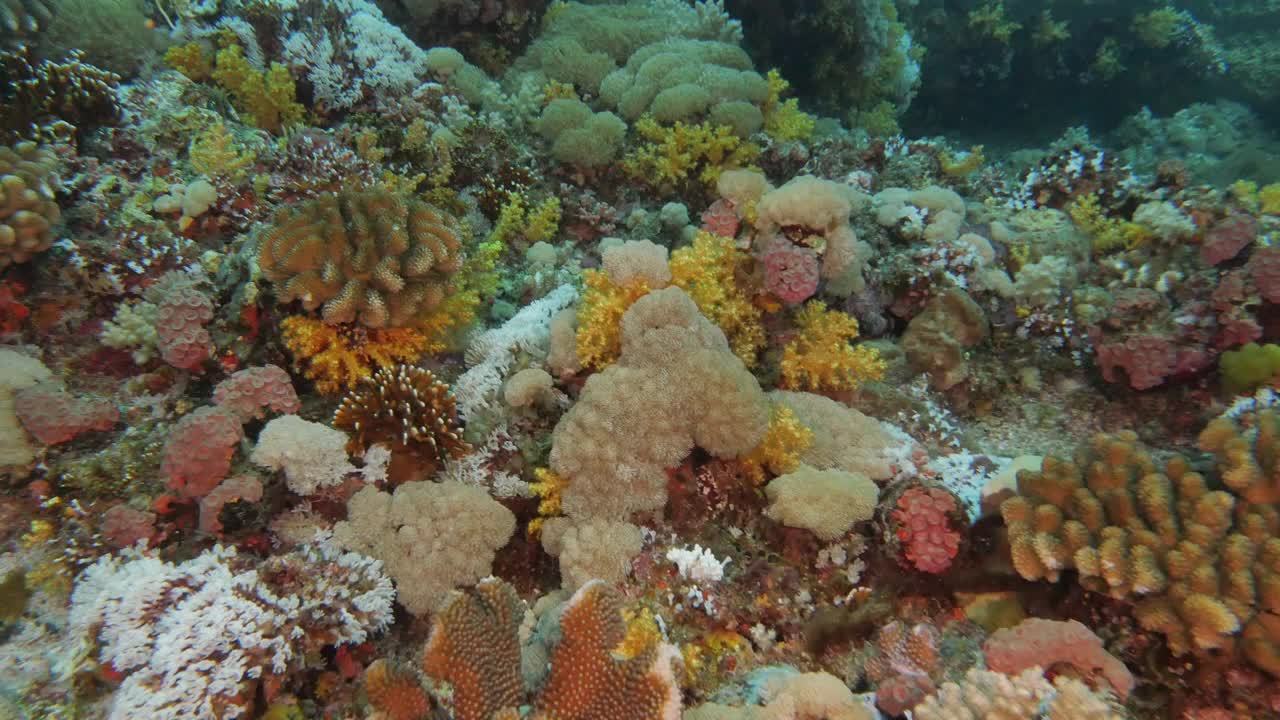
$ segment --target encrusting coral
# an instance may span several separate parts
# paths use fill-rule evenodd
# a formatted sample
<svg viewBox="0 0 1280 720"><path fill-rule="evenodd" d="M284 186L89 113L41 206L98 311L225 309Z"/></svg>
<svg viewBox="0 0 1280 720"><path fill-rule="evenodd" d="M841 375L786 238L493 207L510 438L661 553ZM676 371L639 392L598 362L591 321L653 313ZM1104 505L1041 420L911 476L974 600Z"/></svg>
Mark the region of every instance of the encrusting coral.
<svg viewBox="0 0 1280 720"><path fill-rule="evenodd" d="M674 677L677 649L659 641L657 632L629 633L620 595L603 582L593 580L579 589L566 604L560 620L560 640L551 653L548 675L531 703L534 720L677 720L681 710L680 692ZM453 717L457 720L517 720L524 697L520 668L519 630L524 613L520 599L507 583L489 578L467 593L456 593L438 613L424 653L423 666L427 675L452 687Z"/></svg>
<svg viewBox="0 0 1280 720"><path fill-rule="evenodd" d="M1116 436L1099 435L1079 450L1074 461L1047 457L1040 471L1018 472L1018 495L1002 503L1015 568L1024 578L1056 581L1064 570L1075 569L1085 588L1135 602L1134 614L1143 627L1163 634L1176 654L1223 648L1239 630L1246 627L1245 655L1261 668L1280 676L1280 636L1268 621L1280 608L1280 510L1270 499L1269 478L1260 471L1276 453L1275 417L1261 412L1256 432L1244 431L1227 419L1210 425L1201 436L1201 447L1216 454L1228 490L1210 490L1208 481L1178 455L1160 467L1129 432Z"/></svg>
<svg viewBox="0 0 1280 720"><path fill-rule="evenodd" d="M284 304L296 300L307 310L321 309L327 323L358 322L371 328L420 326L455 289L454 276L463 267L461 228L451 216L419 200L406 197L382 187L324 195L293 210L282 210L259 239L258 260L265 278L277 283L277 299Z"/></svg>

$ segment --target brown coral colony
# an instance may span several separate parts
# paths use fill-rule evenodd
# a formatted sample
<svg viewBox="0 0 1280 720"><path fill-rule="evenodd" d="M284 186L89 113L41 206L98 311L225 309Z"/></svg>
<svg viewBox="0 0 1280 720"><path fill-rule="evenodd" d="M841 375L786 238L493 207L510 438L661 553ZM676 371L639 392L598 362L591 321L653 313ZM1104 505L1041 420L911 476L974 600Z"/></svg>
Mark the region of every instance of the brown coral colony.
<svg viewBox="0 0 1280 720"><path fill-rule="evenodd" d="M390 445L394 453L405 453L417 456L433 464L464 455L471 449L463 439L454 400L447 388L429 370L403 365L378 370L367 380L345 397L335 414L334 426L352 433L352 447L361 453L372 445L382 443Z"/></svg>

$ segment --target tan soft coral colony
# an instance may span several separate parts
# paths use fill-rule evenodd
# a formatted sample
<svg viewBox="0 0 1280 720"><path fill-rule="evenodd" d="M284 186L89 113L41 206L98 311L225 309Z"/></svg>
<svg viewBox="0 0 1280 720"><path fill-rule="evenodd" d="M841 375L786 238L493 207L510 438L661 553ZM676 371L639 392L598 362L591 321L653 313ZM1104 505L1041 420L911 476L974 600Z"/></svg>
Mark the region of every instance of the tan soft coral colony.
<svg viewBox="0 0 1280 720"><path fill-rule="evenodd" d="M298 300L307 311L320 307L326 323L355 322L374 328L410 326L441 304L453 288L450 279L462 266L461 227L450 215L424 202L399 195L384 187L323 195L294 211L281 210L272 226L259 237L258 261L266 278L278 284L278 298L283 303Z"/></svg>

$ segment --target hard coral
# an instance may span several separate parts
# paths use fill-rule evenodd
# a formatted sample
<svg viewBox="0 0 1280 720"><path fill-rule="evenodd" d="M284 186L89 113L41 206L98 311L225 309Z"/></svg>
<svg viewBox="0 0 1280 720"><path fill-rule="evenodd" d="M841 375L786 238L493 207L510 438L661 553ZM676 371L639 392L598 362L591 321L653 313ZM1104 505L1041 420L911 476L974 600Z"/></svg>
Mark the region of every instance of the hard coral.
<svg viewBox="0 0 1280 720"><path fill-rule="evenodd" d="M672 673L677 650L648 636L641 642L628 642L627 624L623 621L621 597L606 584L595 580L581 587L568 602L560 621L561 640L551 653L549 673L533 701L533 718L540 720L675 720L680 714L680 693ZM519 630L524 610L512 587L492 578L479 584L472 594L455 594L437 616L424 656L424 669L429 676L452 685L454 717L458 720L515 720L524 695L520 672Z"/></svg>
<svg viewBox="0 0 1280 720"><path fill-rule="evenodd" d="M908 489L899 496L892 518L897 527L896 536L902 544L905 558L914 567L923 572L939 574L947 570L957 553L962 536L960 531L955 528L953 518L959 508L954 495L940 488L926 488L917 486Z"/></svg>
<svg viewBox="0 0 1280 720"><path fill-rule="evenodd" d="M119 413L112 403L103 399L88 399L76 398L62 389L44 384L16 391L14 398L14 409L25 430L41 443L51 445L66 442L85 432L93 430L108 430L119 420Z"/></svg>
<svg viewBox="0 0 1280 720"><path fill-rule="evenodd" d="M199 498L213 490L226 476L236 449L243 436L240 419L230 411L214 407L202 407L183 417L173 428L165 445L162 469L170 488L189 498Z"/></svg>
<svg viewBox="0 0 1280 720"><path fill-rule="evenodd" d="M850 341L859 336L857 320L842 312L828 309L824 302L811 301L796 316L797 336L786 345L780 365L785 387L817 391L831 391L854 390L865 381L878 380L883 374L886 365L875 349L851 345Z"/></svg>
<svg viewBox="0 0 1280 720"><path fill-rule="evenodd" d="M1163 634L1174 654L1222 648L1239 629L1280 608L1280 536L1280 515L1264 489L1257 502L1248 500L1255 486L1249 473L1235 474L1238 443L1226 425L1208 427L1201 439L1202 446L1215 453L1233 492L1215 490L1178 455L1160 468L1131 433L1096 437L1078 452L1075 461L1047 457L1040 471L1018 472L1018 494L1000 507L1008 528L1014 566L1024 578L1056 581L1063 571L1074 568L1085 588L1135 602L1135 616L1143 627ZM1280 665L1267 666L1280 637L1263 635L1248 656L1270 672L1280 672Z"/></svg>
<svg viewBox="0 0 1280 720"><path fill-rule="evenodd" d="M353 387L373 374L376 369L390 367L398 363L412 363L435 346L420 332L405 328L370 329L358 324L331 325L308 317L294 315L281 322L283 339L294 358L294 363L306 377L314 381L318 391L324 394L336 394Z"/></svg>
<svg viewBox="0 0 1280 720"><path fill-rule="evenodd" d="M63 61L57 62L46 59L34 64L28 57L26 47L22 46L13 51L0 51L0 128L0 140L11 141L18 138L47 140L66 139L92 125L113 123L120 113L115 91L120 81L120 76L81 61L82 53L73 49Z"/></svg>
<svg viewBox="0 0 1280 720"><path fill-rule="evenodd" d="M471 450L462 437L462 429L455 402L446 385L438 381L430 371L405 365L398 365L392 368L383 368L348 393L334 415L334 425L353 434L350 444L351 451L362 453L375 444L386 444L394 454L412 458L420 473L428 476L448 460L460 458Z"/></svg>
<svg viewBox="0 0 1280 720"><path fill-rule="evenodd" d="M451 216L423 202L394 193L383 187L324 195L293 210L282 210L259 240L258 261L266 278L278 284L277 297L280 302L300 301L307 311L320 307L326 323L358 322L371 328L421 326L456 288L454 275L463 267L461 229Z"/></svg>
<svg viewBox="0 0 1280 720"><path fill-rule="evenodd" d="M213 397L216 404L233 412L244 422L254 418L263 419L267 410L282 414L293 414L299 411L300 403L288 374L276 365L266 365L246 369L236 372L216 386Z"/></svg>
<svg viewBox="0 0 1280 720"><path fill-rule="evenodd" d="M158 305L155 318L156 345L165 361L175 367L188 370L198 370L214 350L213 339L204 327L213 317L213 304L208 295L190 286L180 285L164 295Z"/></svg>
<svg viewBox="0 0 1280 720"><path fill-rule="evenodd" d="M50 247L53 241L53 227L60 221L60 210L54 196L57 180L55 172L57 162L53 153L32 143L24 142L10 148L0 146L0 268L27 261Z"/></svg>

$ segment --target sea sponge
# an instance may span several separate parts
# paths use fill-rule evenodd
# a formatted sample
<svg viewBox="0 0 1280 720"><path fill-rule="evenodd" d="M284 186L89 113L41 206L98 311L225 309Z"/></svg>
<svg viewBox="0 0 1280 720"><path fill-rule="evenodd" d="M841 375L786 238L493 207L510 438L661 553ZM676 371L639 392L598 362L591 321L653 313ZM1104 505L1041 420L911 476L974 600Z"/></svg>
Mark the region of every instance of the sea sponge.
<svg viewBox="0 0 1280 720"><path fill-rule="evenodd" d="M515 516L491 497L483 488L457 483L410 482L399 486L392 495L370 486L355 494L348 503L348 519L335 525L333 539L343 547L381 560L397 587L397 598L412 614L421 615L434 611L450 590L460 586L473 584L489 574L495 551L508 541L515 528Z"/></svg>
<svg viewBox="0 0 1280 720"><path fill-rule="evenodd" d="M19 422L15 407L15 393L52 379L52 374L40 360L6 348L0 348L0 471L10 471L30 464L35 458L35 452Z"/></svg>
<svg viewBox="0 0 1280 720"><path fill-rule="evenodd" d="M277 283L277 298L282 304L298 300L307 311L321 308L326 323L346 323L355 321L372 328L413 326L441 304L454 289L453 276L463 267L461 229L455 219L427 203L397 194L381 186L366 190L347 190L323 195L292 210L283 208L276 216L273 225L258 238L258 261L265 278Z"/></svg>
<svg viewBox="0 0 1280 720"><path fill-rule="evenodd" d="M964 381L969 376L965 351L986 339L988 332L987 318L979 306L960 288L949 288L933 298L911 321L901 340L901 346L915 372L928 373L931 386L940 390L946 390Z"/></svg>
<svg viewBox="0 0 1280 720"><path fill-rule="evenodd" d="M765 492L771 503L765 512L767 516L785 525L809 530L826 543L842 537L854 524L870 519L874 512L878 498L878 486L866 475L835 470L819 470L803 465L794 472L776 478L766 486Z"/></svg>
<svg viewBox="0 0 1280 720"><path fill-rule="evenodd" d="M1135 684L1133 675L1119 659L1108 653L1099 637L1087 627L1076 621L1060 621L1030 617L1014 627L998 630L987 639L983 648L988 667L998 672L1015 674L1035 666L1053 667L1061 663L1073 666L1079 673L1088 674L1098 672L1117 694L1121 701L1127 699Z"/></svg>
<svg viewBox="0 0 1280 720"><path fill-rule="evenodd" d="M624 519L634 512L661 508L666 502L666 469L677 465L696 445L719 457L736 457L756 447L766 432L770 409L755 379L730 349L723 333L698 312L697 305L678 287L651 292L635 302L622 317L621 354L617 362L588 379L577 402L554 429L550 468L567 482L562 499L565 513L572 517Z"/></svg>
<svg viewBox="0 0 1280 720"><path fill-rule="evenodd" d="M24 142L10 147L0 146L0 268L27 261L50 247L53 241L53 229L60 219L60 210L55 198L57 160L52 152L33 143Z"/></svg>

